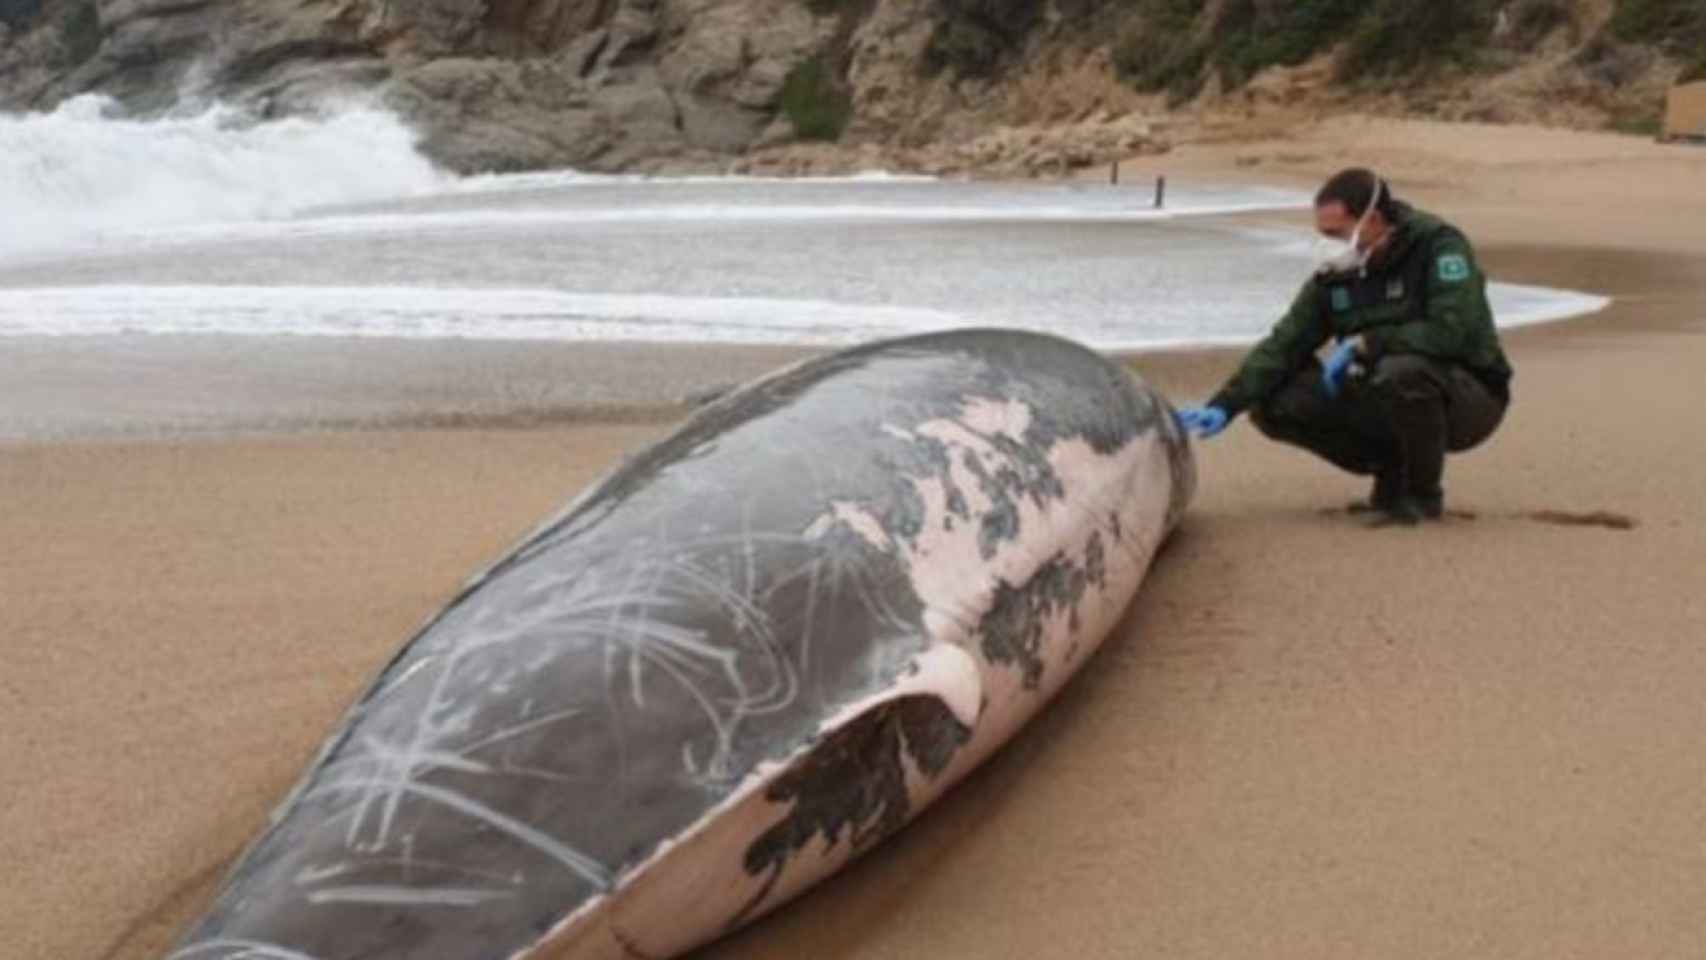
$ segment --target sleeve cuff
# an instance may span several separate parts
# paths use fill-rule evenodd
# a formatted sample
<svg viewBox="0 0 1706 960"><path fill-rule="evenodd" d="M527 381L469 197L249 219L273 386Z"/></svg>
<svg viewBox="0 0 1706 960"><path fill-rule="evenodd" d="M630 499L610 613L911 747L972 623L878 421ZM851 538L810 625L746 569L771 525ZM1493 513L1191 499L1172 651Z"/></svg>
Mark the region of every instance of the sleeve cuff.
<svg viewBox="0 0 1706 960"><path fill-rule="evenodd" d="M1217 407L1225 411L1229 421L1235 418L1246 410L1248 405L1239 400L1230 388L1223 388L1208 400L1207 406Z"/></svg>
<svg viewBox="0 0 1706 960"><path fill-rule="evenodd" d="M1377 361L1388 352L1389 346L1387 335L1390 328L1376 328L1364 331L1361 335L1362 342L1361 357L1365 363L1372 364Z"/></svg>

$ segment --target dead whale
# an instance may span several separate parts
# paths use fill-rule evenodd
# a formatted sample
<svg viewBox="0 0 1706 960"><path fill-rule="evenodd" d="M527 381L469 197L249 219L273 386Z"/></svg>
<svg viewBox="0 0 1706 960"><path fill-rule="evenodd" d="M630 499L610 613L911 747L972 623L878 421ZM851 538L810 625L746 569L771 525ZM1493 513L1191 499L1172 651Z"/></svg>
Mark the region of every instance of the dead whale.
<svg viewBox="0 0 1706 960"><path fill-rule="evenodd" d="M1083 663L1114 625L1194 491L1194 460L1165 400L1118 365L1068 340L1010 330L965 330L876 343L801 363L735 390L702 408L676 432L618 467L471 582L407 642L354 706L169 960L354 960L358 958L663 958L691 949L781 904L902 825L1013 735Z"/></svg>

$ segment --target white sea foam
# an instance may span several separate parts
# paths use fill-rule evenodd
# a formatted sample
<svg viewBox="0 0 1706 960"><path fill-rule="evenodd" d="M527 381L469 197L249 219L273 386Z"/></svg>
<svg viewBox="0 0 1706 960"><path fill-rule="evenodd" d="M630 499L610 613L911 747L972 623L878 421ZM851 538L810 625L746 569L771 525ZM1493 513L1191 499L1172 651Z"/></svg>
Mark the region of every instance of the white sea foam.
<svg viewBox="0 0 1706 960"><path fill-rule="evenodd" d="M175 225L285 217L317 207L411 196L447 188L453 181L415 151L415 135L392 114L355 105L323 115L258 122L230 108L215 106L195 114L142 121L117 118L110 100L90 95L69 100L50 113L0 114L0 256L99 241Z"/></svg>
<svg viewBox="0 0 1706 960"><path fill-rule="evenodd" d="M190 286L96 286L92 287L0 290L0 336L87 336L133 334L202 334L430 339L770 343L842 345L874 338L986 323L988 318L934 309L796 299L571 293L555 290L398 287ZM1529 287L1494 285L1492 294L1504 325L1536 323L1597 311L1609 303L1605 298ZM1266 328L1267 316L1239 317L1244 333L1196 337L1159 337L1137 325L1125 330L1068 331L1102 349L1123 350L1250 342ZM1037 329L1062 331L1062 317L1038 317Z"/></svg>
<svg viewBox="0 0 1706 960"><path fill-rule="evenodd" d="M664 176L640 174L605 174L561 170L530 173L485 174L466 177L456 184L454 192L466 194L491 193L618 185L695 186L739 183L797 185L874 184L909 184L942 182L937 177L919 175L899 174L881 170L868 170L848 175L787 177L735 175L698 175Z"/></svg>
<svg viewBox="0 0 1706 960"><path fill-rule="evenodd" d="M834 303L825 301L652 295L586 294L537 289L384 287L198 286L98 286L94 287L0 290L0 336L82 336L145 333L485 339L490 340L589 340L773 342L842 342L874 335L965 325L969 318L938 310Z"/></svg>
<svg viewBox="0 0 1706 960"><path fill-rule="evenodd" d="M1161 210L1137 207L1117 208L1044 203L1027 205L856 203L741 203L663 204L600 207L583 205L525 210L484 208L441 212L389 212L305 217L279 221L214 224L152 231L151 236L134 238L139 243L184 243L223 239L301 239L342 236L447 233L533 232L653 224L720 224L895 223L1139 223L1289 208L1281 201L1253 201L1248 203L1199 206Z"/></svg>

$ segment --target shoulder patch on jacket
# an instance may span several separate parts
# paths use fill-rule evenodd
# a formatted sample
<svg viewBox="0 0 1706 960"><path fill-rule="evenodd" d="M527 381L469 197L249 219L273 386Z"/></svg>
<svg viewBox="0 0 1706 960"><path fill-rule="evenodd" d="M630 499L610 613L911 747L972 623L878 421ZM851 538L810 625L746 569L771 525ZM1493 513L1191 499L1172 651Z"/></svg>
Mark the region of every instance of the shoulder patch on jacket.
<svg viewBox="0 0 1706 960"><path fill-rule="evenodd" d="M1437 270L1439 279L1444 282L1455 283L1467 280L1471 272L1467 258L1459 253L1445 253L1437 258Z"/></svg>

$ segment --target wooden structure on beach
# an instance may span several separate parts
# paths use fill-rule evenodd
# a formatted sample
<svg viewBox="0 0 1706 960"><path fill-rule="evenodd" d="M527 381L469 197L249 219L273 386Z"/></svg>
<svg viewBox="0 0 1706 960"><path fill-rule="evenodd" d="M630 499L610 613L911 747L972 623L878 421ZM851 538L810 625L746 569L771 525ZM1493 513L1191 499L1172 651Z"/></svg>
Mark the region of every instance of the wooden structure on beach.
<svg viewBox="0 0 1706 960"><path fill-rule="evenodd" d="M1706 143L1706 80L1674 86L1669 92L1662 138L1667 141L1678 140L1687 140Z"/></svg>

